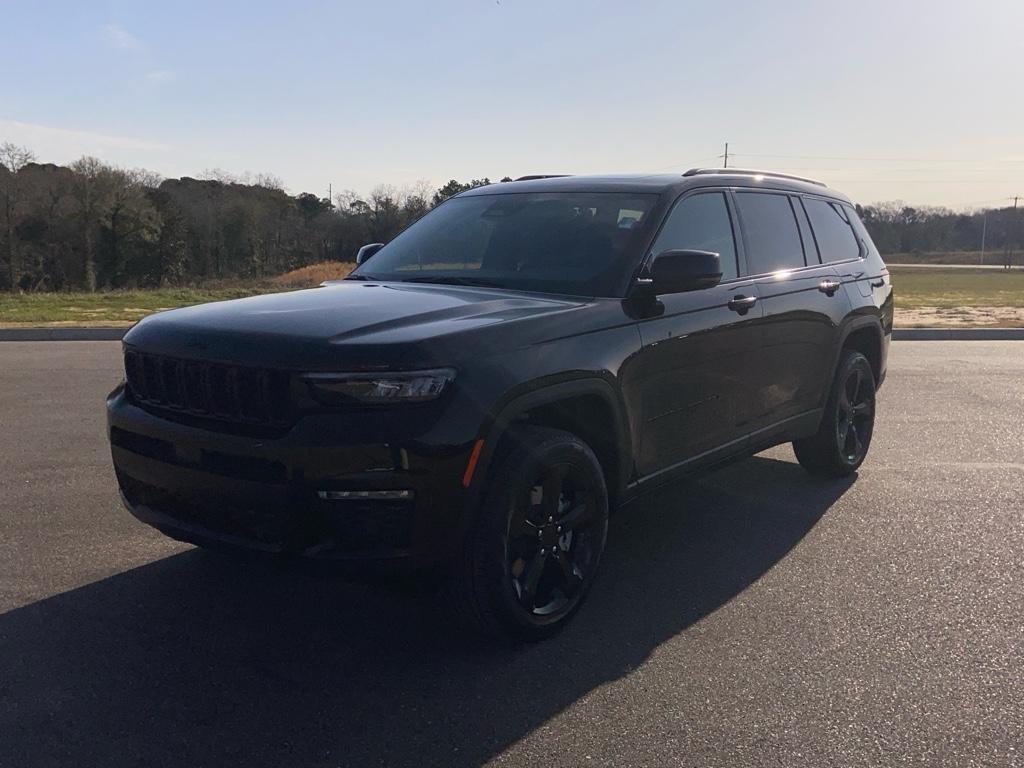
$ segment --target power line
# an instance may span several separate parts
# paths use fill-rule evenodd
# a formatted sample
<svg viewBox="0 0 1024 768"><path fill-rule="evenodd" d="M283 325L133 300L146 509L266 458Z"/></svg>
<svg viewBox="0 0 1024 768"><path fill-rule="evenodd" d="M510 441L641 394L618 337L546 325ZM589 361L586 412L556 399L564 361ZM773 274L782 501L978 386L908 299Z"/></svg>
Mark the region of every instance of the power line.
<svg viewBox="0 0 1024 768"><path fill-rule="evenodd" d="M931 178L913 179L904 178L894 179L865 178L853 179L830 178L828 181L838 183L885 183L898 184L902 183L911 184L928 184L932 183L941 184L987 184L991 186L992 179L935 179ZM1008 183L1013 181L1013 179L998 179L994 182L1001 183Z"/></svg>
<svg viewBox="0 0 1024 768"><path fill-rule="evenodd" d="M993 198L963 203L964 206L981 205L989 203L1000 202L1010 198L1004 198Z"/></svg>
<svg viewBox="0 0 1024 768"><path fill-rule="evenodd" d="M948 163L979 162L978 158L968 159L959 159L919 157L902 157L852 156L786 154L752 153L745 152L739 153L734 152L733 156L796 159L845 160L858 161L903 162ZM980 162L1007 163L1015 163L1024 162L1024 160L1014 159L997 159L982 159Z"/></svg>
<svg viewBox="0 0 1024 768"><path fill-rule="evenodd" d="M712 163L721 157L720 154L715 156L705 157L698 160L686 160L655 168L651 172L665 171L678 169L681 172L691 167L701 167L708 163Z"/></svg>
<svg viewBox="0 0 1024 768"><path fill-rule="evenodd" d="M1011 169L997 168L930 168L926 166L915 167L885 168L880 167L876 170L881 173L931 173L945 173L954 172L959 174L965 173L989 174L988 178L992 178L992 174L1004 173L1016 180L1022 176L1022 172ZM875 172L875 168L865 167L853 168L848 166L844 167L830 166L823 167L807 165L803 166L773 163L769 165L779 165L789 171L801 170L820 173L825 172L838 172L861 171L868 173ZM735 153L730 153L730 157L743 157Z"/></svg>

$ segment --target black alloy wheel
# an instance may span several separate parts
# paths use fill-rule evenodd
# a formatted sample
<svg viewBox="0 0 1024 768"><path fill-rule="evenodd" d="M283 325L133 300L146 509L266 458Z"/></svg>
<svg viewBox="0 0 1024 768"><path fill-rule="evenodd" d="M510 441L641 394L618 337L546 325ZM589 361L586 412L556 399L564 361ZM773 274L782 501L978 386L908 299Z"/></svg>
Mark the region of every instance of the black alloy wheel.
<svg viewBox="0 0 1024 768"><path fill-rule="evenodd" d="M869 384L870 372L866 374L861 367L857 366L850 370L840 390L836 423L836 432L837 446L848 464L859 464L864 458L873 428L874 412L874 387L873 380Z"/></svg>
<svg viewBox="0 0 1024 768"><path fill-rule="evenodd" d="M865 356L859 352L847 349L843 352L821 420L817 434L792 442L799 463L812 474L834 477L847 476L856 471L866 457L873 433L876 387L873 369Z"/></svg>
<svg viewBox="0 0 1024 768"><path fill-rule="evenodd" d="M479 634L533 641L549 637L564 627L583 602L593 582L605 546L608 523L608 496L602 466L588 445L573 434L553 428L523 425L512 428L504 438L486 478L486 486L473 529L467 537L462 558L453 570L446 591L459 619Z"/></svg>
<svg viewBox="0 0 1024 768"><path fill-rule="evenodd" d="M582 594L596 564L602 532L599 525L594 490L588 487L588 478L581 468L567 463L546 467L510 515L506 552L506 569L520 606L533 616L551 616L570 610Z"/></svg>

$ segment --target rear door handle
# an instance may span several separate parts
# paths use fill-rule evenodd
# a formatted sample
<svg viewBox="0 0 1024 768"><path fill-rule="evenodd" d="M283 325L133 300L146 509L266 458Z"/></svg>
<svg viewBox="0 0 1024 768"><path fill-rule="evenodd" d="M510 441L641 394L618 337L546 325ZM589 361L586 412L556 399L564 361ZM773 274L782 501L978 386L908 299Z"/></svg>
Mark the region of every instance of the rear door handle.
<svg viewBox="0 0 1024 768"><path fill-rule="evenodd" d="M833 296L841 285L840 282L830 279L826 279L821 281L818 288L819 291L829 296Z"/></svg>
<svg viewBox="0 0 1024 768"><path fill-rule="evenodd" d="M744 316L757 302L757 296L748 297L743 295L737 295L730 300L727 305L729 309L738 313Z"/></svg>

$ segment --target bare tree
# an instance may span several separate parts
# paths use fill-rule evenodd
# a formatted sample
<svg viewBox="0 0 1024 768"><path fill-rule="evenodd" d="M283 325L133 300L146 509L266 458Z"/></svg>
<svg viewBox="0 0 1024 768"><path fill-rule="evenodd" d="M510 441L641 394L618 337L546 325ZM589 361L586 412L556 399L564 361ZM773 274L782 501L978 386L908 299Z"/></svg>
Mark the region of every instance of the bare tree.
<svg viewBox="0 0 1024 768"><path fill-rule="evenodd" d="M131 177L134 182L142 187L150 189L158 189L164 178L159 173L143 168L134 168L126 172Z"/></svg>
<svg viewBox="0 0 1024 768"><path fill-rule="evenodd" d="M16 210L21 198L21 186L19 174L24 167L35 160L34 154L27 148L5 141L0 147L0 166L3 170L0 174L0 193L3 203L5 238L5 247L8 271L9 288L12 292L17 289L19 274L17 252L15 241L15 226Z"/></svg>
<svg viewBox="0 0 1024 768"><path fill-rule="evenodd" d="M126 271L125 241L149 235L155 236L157 228L157 214L145 192L146 188L154 186L150 183L156 175L148 171L107 168L104 174L106 197L102 209L96 212L108 234L111 268L115 275L120 275Z"/></svg>
<svg viewBox="0 0 1024 768"><path fill-rule="evenodd" d="M225 184L242 184L247 183L244 177L220 168L207 168L197 175L197 179L216 181Z"/></svg>
<svg viewBox="0 0 1024 768"><path fill-rule="evenodd" d="M104 181L109 169L96 157L84 156L70 166L75 175L75 182L72 189L72 194L77 203L84 263L84 279L86 290L92 292L96 291L96 242L95 229L99 219L102 203Z"/></svg>
<svg viewBox="0 0 1024 768"><path fill-rule="evenodd" d="M251 184L254 186L276 191L284 191L284 185L281 178L271 173L257 173L251 177L252 179Z"/></svg>
<svg viewBox="0 0 1024 768"><path fill-rule="evenodd" d="M405 226L422 216L430 210L434 189L429 182L422 180L401 191L401 203Z"/></svg>
<svg viewBox="0 0 1024 768"><path fill-rule="evenodd" d="M271 173L254 173L247 171L236 173L219 168L207 168L198 175L198 179L217 181L223 184L233 184L260 187L269 190L284 191L284 184L281 178Z"/></svg>

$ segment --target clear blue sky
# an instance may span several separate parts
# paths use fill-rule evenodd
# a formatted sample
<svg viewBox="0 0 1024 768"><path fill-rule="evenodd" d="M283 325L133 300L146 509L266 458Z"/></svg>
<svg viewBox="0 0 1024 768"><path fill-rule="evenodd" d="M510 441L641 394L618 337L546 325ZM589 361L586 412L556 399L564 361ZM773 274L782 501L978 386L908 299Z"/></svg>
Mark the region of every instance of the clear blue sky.
<svg viewBox="0 0 1024 768"><path fill-rule="evenodd" d="M605 2L601 0L457 0L349 2L43 2L4 0L0 33L0 139L30 146L43 161L67 162L86 152L121 165L144 166L168 176L195 175L208 168L275 173L291 191L368 190L379 182L395 185L531 173L681 170L693 165L716 165L726 139L735 155L733 163L817 175L862 202L899 199L918 204L989 205L1024 191L1024 7L1022 0L902 2Z"/></svg>

